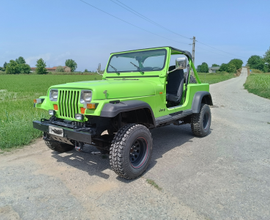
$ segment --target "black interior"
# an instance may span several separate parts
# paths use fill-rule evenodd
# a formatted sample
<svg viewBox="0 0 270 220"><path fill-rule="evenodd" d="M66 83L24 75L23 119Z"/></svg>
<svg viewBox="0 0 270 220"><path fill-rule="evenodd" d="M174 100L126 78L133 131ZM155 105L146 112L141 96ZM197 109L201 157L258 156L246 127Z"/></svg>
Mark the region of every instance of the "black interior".
<svg viewBox="0 0 270 220"><path fill-rule="evenodd" d="M178 105L180 104L183 92L184 78L184 73L183 69L178 69L180 70L176 70L168 74L166 90L166 99L169 105L172 106ZM175 66L170 66L169 69L169 71L175 69Z"/></svg>

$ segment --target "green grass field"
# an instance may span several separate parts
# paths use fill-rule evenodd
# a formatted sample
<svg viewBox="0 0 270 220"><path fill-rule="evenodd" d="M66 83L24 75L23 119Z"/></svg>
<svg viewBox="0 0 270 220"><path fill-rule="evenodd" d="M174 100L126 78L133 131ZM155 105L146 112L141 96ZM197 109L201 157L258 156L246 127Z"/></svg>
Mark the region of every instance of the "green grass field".
<svg viewBox="0 0 270 220"><path fill-rule="evenodd" d="M262 97L270 99L270 73L259 73L257 74L250 74L247 79L245 84L244 85L245 89L249 90L247 91L249 92L257 95Z"/></svg>
<svg viewBox="0 0 270 220"><path fill-rule="evenodd" d="M235 76L233 73L221 72L219 73L199 73L199 76L202 83L207 83L211 84L226 80L236 77Z"/></svg>
<svg viewBox="0 0 270 220"><path fill-rule="evenodd" d="M48 118L48 113L42 110L33 107L33 99L37 98L42 95L46 95L47 89L52 85L69 82L101 79L101 76L97 75L41 75L32 74L28 75L0 75L0 145L0 149L4 150L28 144L34 139L41 136L41 132L32 127L32 120L38 120L43 117ZM204 82L213 83L225 80L233 77L233 74L204 74L204 73L199 75L203 83Z"/></svg>
<svg viewBox="0 0 270 220"><path fill-rule="evenodd" d="M8 148L29 144L31 140L41 136L41 132L32 128L32 121L44 117L48 118L47 112L37 109L33 107L33 99L37 98L42 95L46 95L47 89L52 85L69 82L101 79L101 76L97 75L22 75L0 75L0 145L0 149L10 149Z"/></svg>

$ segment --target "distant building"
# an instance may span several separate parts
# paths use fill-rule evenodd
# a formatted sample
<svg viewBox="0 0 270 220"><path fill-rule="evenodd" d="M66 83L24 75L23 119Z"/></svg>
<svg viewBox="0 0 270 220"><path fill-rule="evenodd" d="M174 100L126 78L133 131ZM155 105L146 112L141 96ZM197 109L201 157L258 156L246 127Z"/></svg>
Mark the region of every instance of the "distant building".
<svg viewBox="0 0 270 220"><path fill-rule="evenodd" d="M220 69L219 65L218 67L209 67L209 73L215 73Z"/></svg>
<svg viewBox="0 0 270 220"><path fill-rule="evenodd" d="M50 68L46 68L48 72L55 72L55 71L57 67L57 66ZM65 72L71 72L71 68L66 66L61 66L63 67ZM31 67L31 71L35 71L36 69L36 67Z"/></svg>

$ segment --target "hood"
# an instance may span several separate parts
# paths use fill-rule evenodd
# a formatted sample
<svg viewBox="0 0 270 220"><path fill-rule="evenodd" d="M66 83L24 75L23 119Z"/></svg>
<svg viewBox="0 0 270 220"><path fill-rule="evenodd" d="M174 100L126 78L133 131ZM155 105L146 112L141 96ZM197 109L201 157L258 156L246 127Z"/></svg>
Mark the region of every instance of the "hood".
<svg viewBox="0 0 270 220"><path fill-rule="evenodd" d="M106 99L106 93L107 95L107 99L116 99L127 98L156 95L156 92L154 82L146 80L136 79L117 79L113 80L104 80L86 81L69 83L58 85L53 86L50 88L65 89L73 89L88 90L92 90L92 100L99 100Z"/></svg>

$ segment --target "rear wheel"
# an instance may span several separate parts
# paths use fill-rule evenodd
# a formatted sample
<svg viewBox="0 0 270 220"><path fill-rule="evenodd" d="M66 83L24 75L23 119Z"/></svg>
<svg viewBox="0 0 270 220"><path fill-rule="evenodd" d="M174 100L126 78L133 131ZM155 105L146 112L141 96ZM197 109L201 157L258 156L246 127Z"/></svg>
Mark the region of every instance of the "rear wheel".
<svg viewBox="0 0 270 220"><path fill-rule="evenodd" d="M199 137L203 137L209 134L210 130L211 122L211 112L209 106L206 104L202 103L201 106L200 112L196 114L193 114L191 118L191 128L194 135Z"/></svg>
<svg viewBox="0 0 270 220"><path fill-rule="evenodd" d="M132 179L136 178L142 174L147 168L149 164L151 156L152 150L152 139L150 131L144 126L139 124L128 124L120 129L115 136L112 142L110 150L110 164L113 171L118 175L126 179Z"/></svg>

